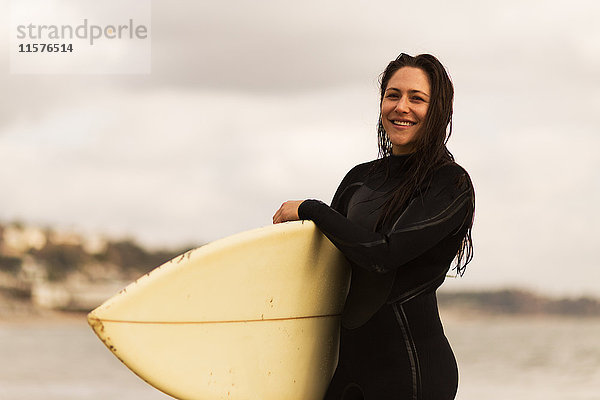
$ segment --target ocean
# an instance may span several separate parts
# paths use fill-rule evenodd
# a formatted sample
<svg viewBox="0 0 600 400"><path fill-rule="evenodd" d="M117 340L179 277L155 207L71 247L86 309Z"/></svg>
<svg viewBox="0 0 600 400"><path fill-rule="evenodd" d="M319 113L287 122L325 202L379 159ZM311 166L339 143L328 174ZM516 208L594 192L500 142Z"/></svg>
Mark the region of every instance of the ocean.
<svg viewBox="0 0 600 400"><path fill-rule="evenodd" d="M533 399L554 400L600 400L600 319L516 316L462 315L453 312L442 314L447 335L458 359L460 378L458 400L529 400ZM7 400L162 400L172 398L149 386L132 373L113 356L96 337L82 317L78 319L20 322L0 322L0 400Z"/></svg>

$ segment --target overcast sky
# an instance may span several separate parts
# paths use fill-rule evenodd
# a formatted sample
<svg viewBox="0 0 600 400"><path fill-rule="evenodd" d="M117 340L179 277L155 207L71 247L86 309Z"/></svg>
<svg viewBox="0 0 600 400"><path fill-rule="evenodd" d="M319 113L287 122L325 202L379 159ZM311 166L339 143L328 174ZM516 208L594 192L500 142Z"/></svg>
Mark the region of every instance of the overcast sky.
<svg viewBox="0 0 600 400"><path fill-rule="evenodd" d="M447 66L455 86L455 125L449 148L471 175L476 189L475 257L465 277L447 282L446 289L515 286L560 294L599 294L600 266L597 255L600 235L600 137L597 126L600 122L600 4L596 1L386 1L157 1L152 2L152 74L146 75L10 75L6 33L0 43L2 61L0 109L0 222L19 221L119 236L128 235L152 246L195 245L270 223L273 212L287 199L318 198L328 202L348 168L376 157L377 79L387 63L401 53L433 53ZM8 24L8 0L2 0L1 24Z"/></svg>

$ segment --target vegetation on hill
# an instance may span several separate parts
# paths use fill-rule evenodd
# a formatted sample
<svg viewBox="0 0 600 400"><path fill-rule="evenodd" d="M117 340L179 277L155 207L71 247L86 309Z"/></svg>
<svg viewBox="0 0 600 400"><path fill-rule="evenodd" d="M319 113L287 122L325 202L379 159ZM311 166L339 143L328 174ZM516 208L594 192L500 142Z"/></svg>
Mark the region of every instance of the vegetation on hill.
<svg viewBox="0 0 600 400"><path fill-rule="evenodd" d="M129 239L121 240L110 240L101 237L87 238L77 234L60 232L17 224L0 225L0 314L17 309L29 309L41 306L47 308L70 309L84 309L105 299L114 291L114 287L129 282L187 250L189 248L173 250L149 250ZM82 303L81 294L91 290L99 293L97 301Z"/></svg>
<svg viewBox="0 0 600 400"><path fill-rule="evenodd" d="M169 251L149 251L137 244L131 240L124 240L120 241L109 241L102 252L90 254L80 245L47 243L41 250L31 249L28 253L44 268L48 280L54 282L65 280L71 274L77 272L86 272L86 266L93 265L104 265L107 269L116 266L120 272L119 276L125 279L137 276L147 272L183 252L185 250ZM13 261L13 266L10 270L14 273L19 271L16 267L17 261Z"/></svg>
<svg viewBox="0 0 600 400"><path fill-rule="evenodd" d="M63 281L73 273L84 272L91 264L95 268L116 269L121 272L117 275L126 279L133 276L142 274L189 249L163 250L148 250L130 239L119 240L97 239L100 243L90 248L88 238L72 233L63 233L45 229L28 227L19 222L8 225L0 225L0 272L19 278L26 278L26 269L37 269L48 281L57 282Z"/></svg>

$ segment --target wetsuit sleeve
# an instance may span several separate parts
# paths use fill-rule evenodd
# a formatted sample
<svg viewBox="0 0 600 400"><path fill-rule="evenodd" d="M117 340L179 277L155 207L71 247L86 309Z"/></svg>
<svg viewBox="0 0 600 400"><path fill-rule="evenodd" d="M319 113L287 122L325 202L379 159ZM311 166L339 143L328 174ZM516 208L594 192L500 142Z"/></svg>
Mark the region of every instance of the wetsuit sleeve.
<svg viewBox="0 0 600 400"><path fill-rule="evenodd" d="M305 200L299 207L299 218L313 220L320 229L342 252L348 259L357 265L370 271L385 273L399 268L426 251L451 234L457 232L471 216L472 190L469 179L463 179L467 174L459 167L453 168L442 167L435 173L429 186L422 195L413 199L403 213L398 217L389 233L374 232L355 224L338 211L317 200Z"/></svg>

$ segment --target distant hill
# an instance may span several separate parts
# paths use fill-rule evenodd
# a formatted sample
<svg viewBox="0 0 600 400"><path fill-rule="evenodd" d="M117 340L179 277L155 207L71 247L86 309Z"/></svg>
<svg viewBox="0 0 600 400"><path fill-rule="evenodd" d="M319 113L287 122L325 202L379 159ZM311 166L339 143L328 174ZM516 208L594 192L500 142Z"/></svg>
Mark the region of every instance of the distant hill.
<svg viewBox="0 0 600 400"><path fill-rule="evenodd" d="M546 296L519 289L502 289L504 290L483 291L439 292L438 299L441 307L461 310L467 312L481 312L497 314L520 315L532 315L537 314L575 316L600 316L600 299L588 297L568 298L558 298Z"/></svg>
<svg viewBox="0 0 600 400"><path fill-rule="evenodd" d="M54 309L74 311L89 311L127 284L145 273L189 249L185 248L170 250L148 250L131 239L113 240L97 235L89 236L14 223L0 225L0 316L34 311L38 309ZM536 314L582 316L600 316L600 300L588 297L572 298L554 298L519 289L507 289L494 291L439 292L438 296L441 307L467 313L478 312L511 315L531 315Z"/></svg>
<svg viewBox="0 0 600 400"><path fill-rule="evenodd" d="M30 309L35 307L84 311L94 307L127 283L189 249L185 248L170 250L148 250L131 239L113 240L97 235L86 235L14 223L0 225L0 315L10 313L15 310Z"/></svg>

